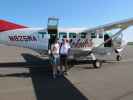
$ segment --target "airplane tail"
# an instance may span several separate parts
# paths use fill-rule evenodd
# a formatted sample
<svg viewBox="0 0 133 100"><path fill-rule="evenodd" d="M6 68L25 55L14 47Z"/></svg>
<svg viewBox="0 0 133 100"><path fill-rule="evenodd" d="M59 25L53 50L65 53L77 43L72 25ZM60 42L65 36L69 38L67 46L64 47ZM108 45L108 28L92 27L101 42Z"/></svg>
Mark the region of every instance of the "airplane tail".
<svg viewBox="0 0 133 100"><path fill-rule="evenodd" d="M10 30L19 29L24 28L28 28L25 26L21 25L10 22L4 20L0 20L0 32L2 32Z"/></svg>

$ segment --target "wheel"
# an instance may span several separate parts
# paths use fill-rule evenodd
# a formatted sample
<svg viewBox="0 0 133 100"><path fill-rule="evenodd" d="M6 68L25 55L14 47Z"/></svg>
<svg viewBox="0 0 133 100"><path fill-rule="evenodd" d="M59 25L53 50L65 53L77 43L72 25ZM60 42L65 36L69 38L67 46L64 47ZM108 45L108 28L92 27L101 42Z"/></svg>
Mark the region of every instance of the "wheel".
<svg viewBox="0 0 133 100"><path fill-rule="evenodd" d="M94 60L96 61L93 61L93 64L94 68L100 68L102 66L102 62L98 60Z"/></svg>
<svg viewBox="0 0 133 100"><path fill-rule="evenodd" d="M117 61L120 61L121 60L121 56L119 55L117 55L116 58Z"/></svg>

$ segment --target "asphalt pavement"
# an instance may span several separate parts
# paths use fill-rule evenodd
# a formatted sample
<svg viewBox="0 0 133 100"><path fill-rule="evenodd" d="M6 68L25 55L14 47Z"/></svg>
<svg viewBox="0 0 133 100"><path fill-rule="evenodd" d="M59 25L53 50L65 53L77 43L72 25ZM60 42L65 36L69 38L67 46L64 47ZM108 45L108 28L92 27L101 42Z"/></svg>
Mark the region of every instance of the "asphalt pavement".
<svg viewBox="0 0 133 100"><path fill-rule="evenodd" d="M52 71L48 61L47 57L40 57L37 53L33 51L28 49L22 48L13 47L0 45L0 100L133 100L133 46L127 46L123 52L122 61L118 62L117 62L113 60L108 61L105 63L103 63L101 68L99 69L94 69L92 65L90 64L84 63L80 63L69 69L68 74L67 76L58 77L57 79L53 80L51 75Z"/></svg>

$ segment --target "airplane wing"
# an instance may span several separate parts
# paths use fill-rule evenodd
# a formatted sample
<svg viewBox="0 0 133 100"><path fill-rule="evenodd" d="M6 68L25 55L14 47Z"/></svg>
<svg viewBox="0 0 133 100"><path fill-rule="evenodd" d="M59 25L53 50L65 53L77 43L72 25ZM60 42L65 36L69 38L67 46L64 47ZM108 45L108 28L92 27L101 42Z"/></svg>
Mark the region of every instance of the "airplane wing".
<svg viewBox="0 0 133 100"><path fill-rule="evenodd" d="M106 43L111 39L113 40L114 39L118 37L122 32L123 31L129 27L133 25L133 18L129 19L123 20L113 23L107 24L93 28L82 31L87 33L96 32L98 30L104 29L102 30L107 31L114 29L121 29L113 35L108 39L102 43L97 46L98 47L92 48L92 50L90 52L94 50L95 50L100 47Z"/></svg>
<svg viewBox="0 0 133 100"><path fill-rule="evenodd" d="M132 25L133 25L133 18L129 19L123 20L113 23L111 23L100 26L93 28L84 30L83 32L89 33L94 32L97 30L104 29L102 30L106 31L114 29L118 29L121 28L119 29L123 28L128 27Z"/></svg>

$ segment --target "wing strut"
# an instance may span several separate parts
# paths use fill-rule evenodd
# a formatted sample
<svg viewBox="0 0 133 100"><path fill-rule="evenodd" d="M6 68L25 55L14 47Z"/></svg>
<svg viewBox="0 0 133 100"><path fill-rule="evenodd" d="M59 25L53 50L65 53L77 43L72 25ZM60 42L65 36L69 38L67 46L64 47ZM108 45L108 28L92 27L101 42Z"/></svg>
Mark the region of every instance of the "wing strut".
<svg viewBox="0 0 133 100"><path fill-rule="evenodd" d="M96 47L93 49L95 49L102 46L103 45L112 39L117 37L121 34L122 34L123 31L129 27L125 27L121 29L108 39Z"/></svg>

